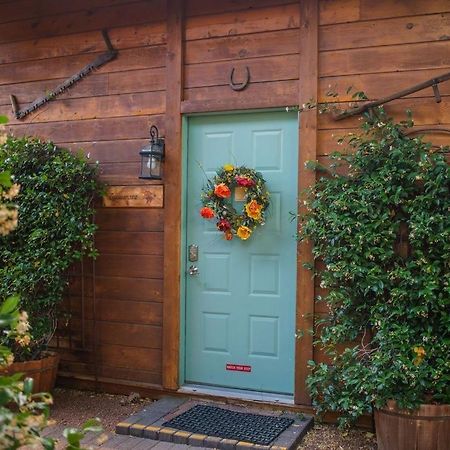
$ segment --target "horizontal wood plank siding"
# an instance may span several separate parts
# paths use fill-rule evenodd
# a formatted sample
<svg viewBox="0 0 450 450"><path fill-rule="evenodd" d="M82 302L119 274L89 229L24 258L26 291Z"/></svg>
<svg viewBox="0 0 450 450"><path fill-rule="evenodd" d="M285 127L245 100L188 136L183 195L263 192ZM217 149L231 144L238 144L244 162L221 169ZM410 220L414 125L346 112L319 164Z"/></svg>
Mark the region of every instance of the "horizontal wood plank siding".
<svg viewBox="0 0 450 450"><path fill-rule="evenodd" d="M10 116L9 130L16 135L32 135L53 141L74 151L82 150L94 165L98 161L101 180L109 184L128 185L145 183L139 180L139 150L148 142L150 125L156 124L164 135L166 41L165 0L138 1L124 0L105 0L66 2L47 0L39 2L21 0L4 5L0 19L0 113ZM73 267L63 307L67 314L67 320L61 320L55 344L63 349L61 369L65 376L107 377L121 383L137 382L154 386L161 384L162 376L161 364L162 330L164 210L160 209L144 209L102 208L99 201L95 219L99 229L95 241L100 254L95 262L86 261ZM20 121L12 118L9 94L15 94L22 108L75 73L107 49L100 33L106 27L112 44L118 51L117 58L94 72L44 107Z"/></svg>
<svg viewBox="0 0 450 450"><path fill-rule="evenodd" d="M299 11L298 2L266 1L255 3L249 0L236 4L231 1L213 5L209 3L195 0L187 2L187 16L185 30L185 71L183 112L237 110L286 106L297 103L299 68ZM235 68L235 81L241 82L247 66L249 70L251 81L247 88L240 92L233 91L229 85L231 69ZM200 4L204 9L200 13Z"/></svg>

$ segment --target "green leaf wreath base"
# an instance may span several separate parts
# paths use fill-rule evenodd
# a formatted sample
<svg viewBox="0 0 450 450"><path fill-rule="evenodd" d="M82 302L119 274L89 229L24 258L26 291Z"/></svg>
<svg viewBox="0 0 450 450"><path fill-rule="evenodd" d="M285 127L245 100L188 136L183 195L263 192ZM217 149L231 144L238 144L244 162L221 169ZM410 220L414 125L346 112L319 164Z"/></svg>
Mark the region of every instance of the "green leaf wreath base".
<svg viewBox="0 0 450 450"><path fill-rule="evenodd" d="M200 211L201 216L206 219L215 219L218 230L223 232L225 240L231 240L235 235L243 240L247 240L256 228L265 224L265 213L270 203L270 195L266 188L265 181L261 173L244 166L235 167L229 163L218 169L215 176L212 180L208 179L207 184L202 190L201 198L203 206ZM232 204L231 199L233 190L240 187L245 189L243 208L241 212L237 211Z"/></svg>

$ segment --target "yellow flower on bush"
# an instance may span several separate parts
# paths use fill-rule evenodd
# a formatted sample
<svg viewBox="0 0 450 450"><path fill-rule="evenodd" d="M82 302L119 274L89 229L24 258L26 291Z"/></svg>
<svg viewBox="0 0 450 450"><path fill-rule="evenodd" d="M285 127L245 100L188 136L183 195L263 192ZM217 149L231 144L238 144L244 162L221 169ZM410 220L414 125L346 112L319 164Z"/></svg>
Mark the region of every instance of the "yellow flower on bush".
<svg viewBox="0 0 450 450"><path fill-rule="evenodd" d="M416 354L416 356L413 362L416 366L420 365L425 357L426 353L425 349L421 346L416 346L418 347L414 347L413 350Z"/></svg>
<svg viewBox="0 0 450 450"><path fill-rule="evenodd" d="M245 209L247 216L255 220L260 220L261 217L262 205L258 204L256 200L253 199L248 203L245 205Z"/></svg>
<svg viewBox="0 0 450 450"><path fill-rule="evenodd" d="M237 231L237 235L240 239L245 240L247 240L250 236L252 232L253 231L249 228L245 226L240 226Z"/></svg>
<svg viewBox="0 0 450 450"><path fill-rule="evenodd" d="M231 164L225 164L223 167L224 170L228 172L229 172L234 170L234 166Z"/></svg>

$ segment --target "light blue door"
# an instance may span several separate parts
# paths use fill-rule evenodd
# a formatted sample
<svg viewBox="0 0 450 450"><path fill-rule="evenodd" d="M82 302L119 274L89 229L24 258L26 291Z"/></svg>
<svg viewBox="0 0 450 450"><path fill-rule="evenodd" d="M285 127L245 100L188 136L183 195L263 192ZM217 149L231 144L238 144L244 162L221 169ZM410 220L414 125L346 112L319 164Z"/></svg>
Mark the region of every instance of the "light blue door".
<svg viewBox="0 0 450 450"><path fill-rule="evenodd" d="M297 114L284 112L260 113L217 115L190 118L188 124L187 205L186 245L198 245L198 261L191 263L186 255L186 272L191 264L198 268L198 274L186 274L185 382L277 393L293 394L294 385L294 360L296 281L296 224L289 213L297 210L297 169L298 133ZM199 213L201 206L200 194L206 177L213 178L217 169L227 163L253 168L262 173L271 196L266 225L258 228L246 242L236 237L230 241L224 240L223 233L216 230L214 220L204 220ZM241 211L244 204L235 203Z"/></svg>

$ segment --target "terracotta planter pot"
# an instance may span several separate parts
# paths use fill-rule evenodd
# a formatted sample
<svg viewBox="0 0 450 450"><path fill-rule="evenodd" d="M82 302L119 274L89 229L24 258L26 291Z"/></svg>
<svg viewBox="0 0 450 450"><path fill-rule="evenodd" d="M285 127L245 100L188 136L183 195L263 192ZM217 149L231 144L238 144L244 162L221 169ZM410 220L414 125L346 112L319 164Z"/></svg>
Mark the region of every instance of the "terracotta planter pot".
<svg viewBox="0 0 450 450"><path fill-rule="evenodd" d="M427 404L421 405L419 409L411 412L397 408L395 401L389 401L385 408L379 410L375 410L375 422L378 446L378 450L449 450L450 442L450 405L441 405Z"/></svg>
<svg viewBox="0 0 450 450"><path fill-rule="evenodd" d="M33 392L48 392L52 391L55 385L58 366L60 357L59 354L51 352L47 352L42 359L31 361L13 363L5 372L8 374L23 373L25 378L26 376L34 379L33 387Z"/></svg>

